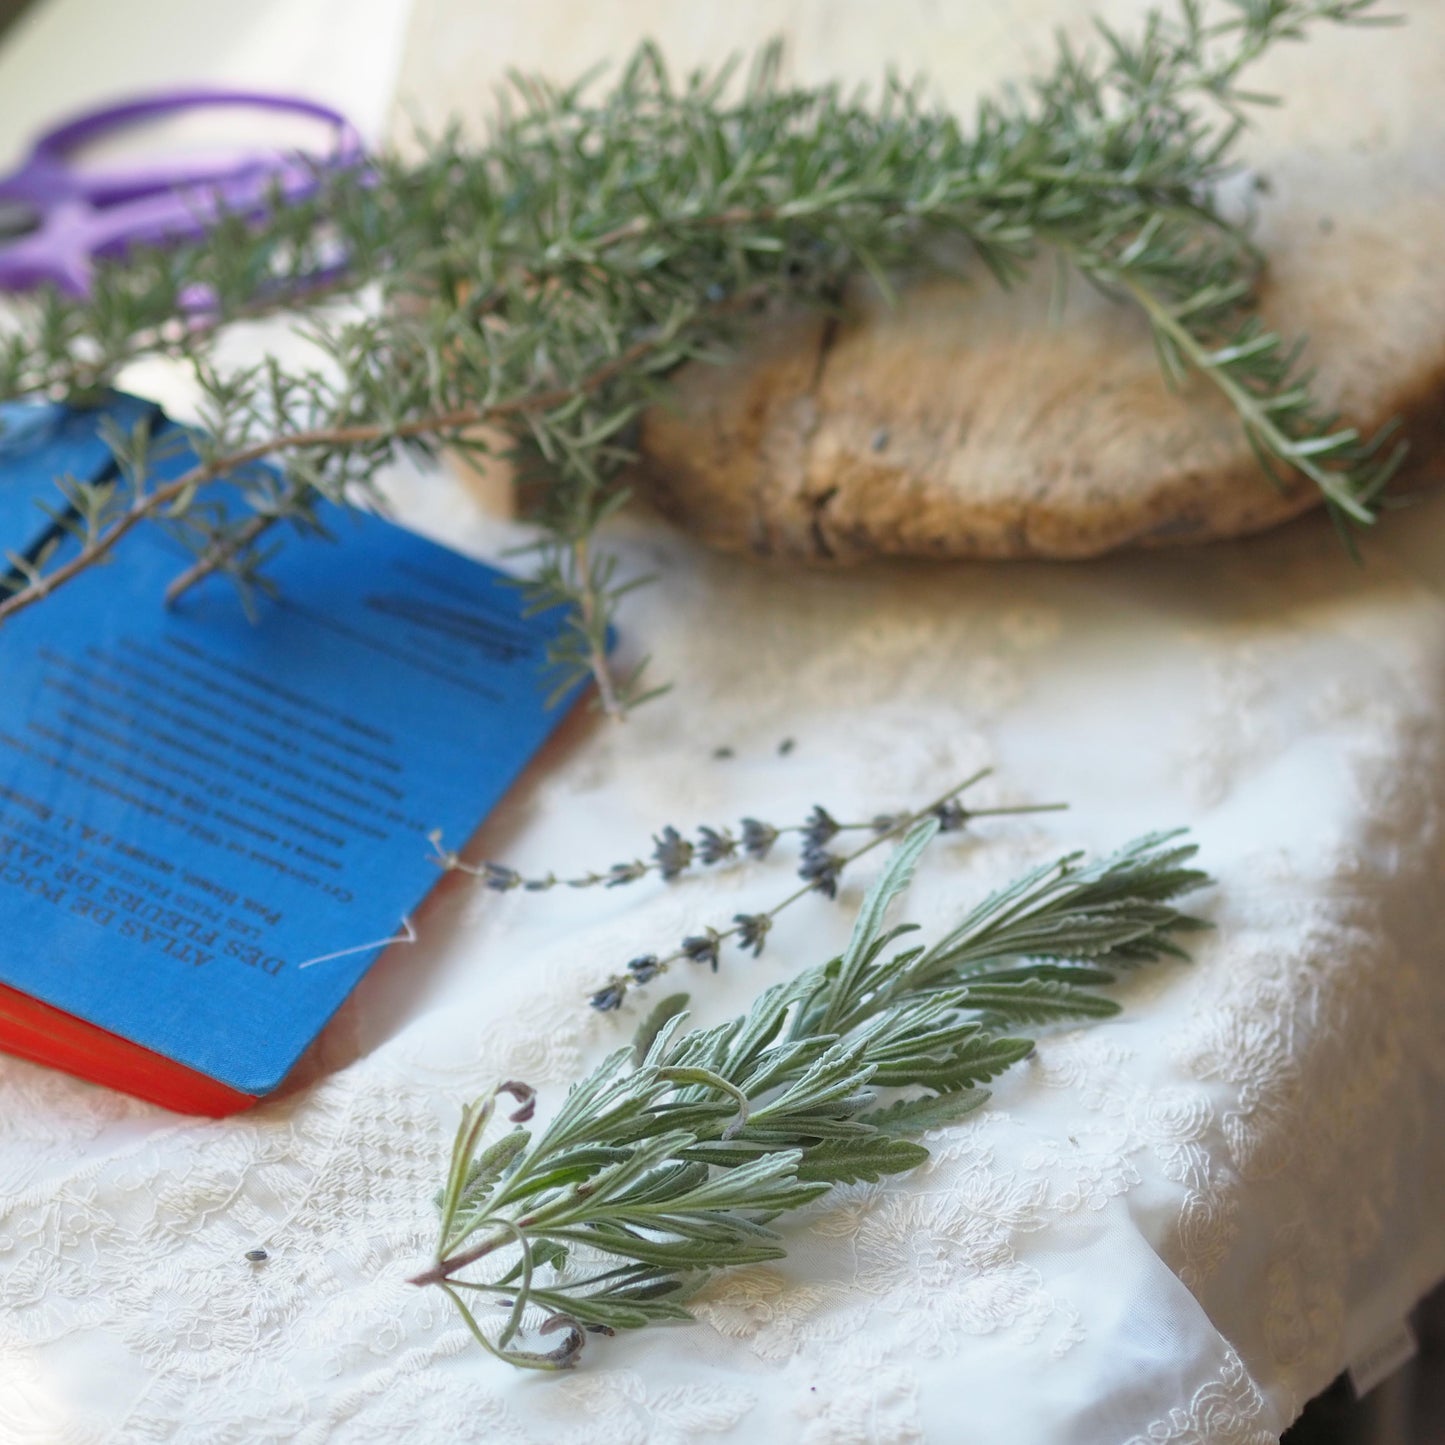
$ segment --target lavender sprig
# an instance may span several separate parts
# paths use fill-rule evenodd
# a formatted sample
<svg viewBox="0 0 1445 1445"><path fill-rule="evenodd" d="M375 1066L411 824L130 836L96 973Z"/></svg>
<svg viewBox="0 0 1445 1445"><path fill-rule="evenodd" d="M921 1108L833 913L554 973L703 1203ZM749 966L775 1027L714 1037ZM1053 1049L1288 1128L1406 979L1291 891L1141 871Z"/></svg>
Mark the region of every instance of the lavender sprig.
<svg viewBox="0 0 1445 1445"><path fill-rule="evenodd" d="M460 872L482 880L490 890L544 892L560 887L576 889L625 886L655 874L668 883L677 880L699 865L711 867L744 859L766 860L780 836L799 835L804 846L798 874L831 897L838 869L825 846L839 834L865 832L873 835L873 843L892 836L913 821L932 812L939 818L941 831L960 830L973 818L1017 812L1048 811L1064 806L967 810L955 795L987 777L991 770L982 770L964 782L943 800L918 813L879 814L866 821L839 822L818 804L802 824L776 825L748 817L742 819L736 832L727 827L698 826L694 840L669 823L653 836L651 855L613 864L606 869L565 877L553 872L531 877L508 865L490 860L473 863L445 847L440 829L429 834L434 860L444 872Z"/></svg>
<svg viewBox="0 0 1445 1445"><path fill-rule="evenodd" d="M985 767L918 811L877 815L867 823L840 823L818 805L803 825L780 829L751 818L742 820L742 846L750 857L766 858L780 833L800 833L804 844L797 873L804 883L766 911L735 914L729 928L710 928L684 938L676 949L664 955L650 953L636 957L589 995L589 1006L603 1013L620 1008L631 991L651 983L679 962L703 963L716 973L723 945L730 942L745 953L760 956L777 915L812 892L834 901L843 872L855 861L928 818L936 820L939 833L962 831L973 819L1065 810L1068 804L1052 803L969 809L958 796L993 772ZM830 852L827 844L845 831L866 830L873 836L848 853ZM698 855L707 861L699 844Z"/></svg>

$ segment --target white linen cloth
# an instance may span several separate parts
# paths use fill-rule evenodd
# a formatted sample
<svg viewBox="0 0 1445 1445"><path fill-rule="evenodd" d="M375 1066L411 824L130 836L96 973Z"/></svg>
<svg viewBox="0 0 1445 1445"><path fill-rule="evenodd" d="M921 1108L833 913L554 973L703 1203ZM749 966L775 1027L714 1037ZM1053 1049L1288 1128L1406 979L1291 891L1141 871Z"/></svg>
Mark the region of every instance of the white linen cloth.
<svg viewBox="0 0 1445 1445"><path fill-rule="evenodd" d="M911 1177L839 1191L788 1226L789 1259L721 1278L698 1301L699 1324L592 1342L580 1370L561 1379L512 1372L480 1355L442 1296L404 1283L432 1248L436 1190L461 1101L510 1076L538 1085L544 1112L637 1018L591 1014L584 995L626 959L775 900L791 885L786 858L604 892L495 895L450 878L419 914L420 943L392 951L352 997L287 1095L225 1122L188 1120L18 1061L0 1059L0 1442L555 1441L1045 1442L1252 1445L1274 1439L1305 1401L1445 1273L1442 910L1445 678L1445 506L1436 501L1385 523L1357 569L1318 519L1248 543L1083 566L883 567L847 575L783 573L709 555L645 517L624 524L628 563L661 572L625 615L627 649L650 650L673 691L622 726L576 718L516 787L469 851L532 871L588 869L641 853L664 823L800 822L815 801L847 819L924 800L985 763L998 771L970 800L1069 800L1070 814L989 824L936 844L902 913L934 930L1022 867L1073 847L1106 848L1155 826L1192 825L1219 886L1197 901L1218 928L1197 940L1193 964L1152 967L1121 988L1118 1020L1048 1036L971 1122L930 1136L934 1161ZM289 43L339 6L254 4L245 79L313 87L355 113L385 74L388 5L375 0L375 35L339 26L322 61ZM684 976L705 1022L744 1008L757 989L837 950L870 867L860 867L838 906L810 898L783 915L761 960L725 953L720 973ZM397 473L394 486L410 519L456 546L494 557L513 533L476 513L452 482ZM223 78L195 34L231 12L146 5L175 19L170 70L120 72L88 56L96 96L143 80ZM0 52L0 79L62 63L58 34L127 8L64 0ZM6 108L1 141L44 117Z"/></svg>

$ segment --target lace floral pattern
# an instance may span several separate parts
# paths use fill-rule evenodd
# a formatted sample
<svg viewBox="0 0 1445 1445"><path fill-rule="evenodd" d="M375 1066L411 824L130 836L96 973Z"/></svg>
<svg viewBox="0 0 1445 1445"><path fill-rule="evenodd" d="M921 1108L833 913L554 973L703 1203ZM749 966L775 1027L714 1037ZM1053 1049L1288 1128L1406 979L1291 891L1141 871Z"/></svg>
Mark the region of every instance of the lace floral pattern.
<svg viewBox="0 0 1445 1445"><path fill-rule="evenodd" d="M1234 1352L1229 1352L1219 1379L1202 1386L1195 1392L1188 1405L1170 1410L1165 1418L1155 1421L1142 1433L1130 1439L1125 1445L1217 1445L1270 1445L1278 1436L1259 1424L1264 1411L1264 1399Z"/></svg>

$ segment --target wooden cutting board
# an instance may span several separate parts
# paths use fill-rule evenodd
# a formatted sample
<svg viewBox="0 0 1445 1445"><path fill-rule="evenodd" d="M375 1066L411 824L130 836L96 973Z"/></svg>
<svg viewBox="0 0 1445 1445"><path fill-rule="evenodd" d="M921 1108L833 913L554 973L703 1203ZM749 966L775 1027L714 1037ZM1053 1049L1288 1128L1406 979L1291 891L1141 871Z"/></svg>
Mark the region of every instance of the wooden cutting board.
<svg viewBox="0 0 1445 1445"><path fill-rule="evenodd" d="M1277 491L1262 475L1229 407L1202 381L1175 395L1165 387L1143 319L1078 283L1051 316L1052 272L1005 294L981 268L972 285L938 280L911 286L891 311L859 287L841 323L799 314L765 324L727 367L690 366L677 376L677 402L644 418L639 488L669 516L718 547L766 556L841 563L880 554L944 557L1088 557L1123 547L1178 544L1258 531L1318 504L1307 481ZM1281 109L1261 112L1242 149L1257 179L1258 237L1271 260L1263 297L1266 318L1287 335L1307 334L1320 396L1366 432L1401 414L1418 457L1445 443L1445 5L1439 0L1397 0L1398 29L1317 27L1306 42L1280 48L1251 74L1252 84L1284 97ZM420 0L405 69L428 76L424 121L460 109L480 123L493 82L507 64L567 79L651 34L682 67L709 62L782 31L795 81L877 78L887 66L926 73L941 102L967 110L979 94L1048 65L1057 28L1083 39L1094 13L1132 29L1148 6L1136 0L1003 0L947 7L911 0L885 7L845 0L669 6L644 0L596 9L561 0L477 10L458 0Z"/></svg>

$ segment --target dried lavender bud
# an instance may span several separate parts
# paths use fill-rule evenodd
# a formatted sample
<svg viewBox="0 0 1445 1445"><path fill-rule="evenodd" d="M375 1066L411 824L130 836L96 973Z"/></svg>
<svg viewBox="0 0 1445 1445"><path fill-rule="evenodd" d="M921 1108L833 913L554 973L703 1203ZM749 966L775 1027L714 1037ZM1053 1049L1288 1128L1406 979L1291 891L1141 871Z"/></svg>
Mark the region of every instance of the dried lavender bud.
<svg viewBox="0 0 1445 1445"><path fill-rule="evenodd" d="M877 814L871 821L869 825L872 831L880 837L898 828L906 820L907 814Z"/></svg>
<svg viewBox="0 0 1445 1445"><path fill-rule="evenodd" d="M965 827L969 814L961 802L953 798L934 809L934 815L939 821L941 832L960 831Z"/></svg>
<svg viewBox="0 0 1445 1445"><path fill-rule="evenodd" d="M498 891L508 891L521 886L523 879L517 871L507 866L491 862L486 862L481 865L486 887Z"/></svg>
<svg viewBox="0 0 1445 1445"><path fill-rule="evenodd" d="M252 1263L258 1263L265 1262L269 1257L268 1253L265 1249L255 1248L245 1252L245 1259Z"/></svg>
<svg viewBox="0 0 1445 1445"><path fill-rule="evenodd" d="M777 750L779 756L787 756L792 753L796 745L795 740L790 737L784 739L779 745Z"/></svg>
<svg viewBox="0 0 1445 1445"><path fill-rule="evenodd" d="M585 1345L586 1336L583 1325L572 1316L560 1313L550 1316L539 1328L539 1333L551 1333L564 1328L568 1333L563 1342L541 1356L558 1369L566 1369L574 1365Z"/></svg>
<svg viewBox="0 0 1445 1445"><path fill-rule="evenodd" d="M811 847L804 852L798 874L814 889L830 899L836 899L839 878L847 860L842 856Z"/></svg>
<svg viewBox="0 0 1445 1445"><path fill-rule="evenodd" d="M819 850L840 831L840 824L820 805L815 805L802 830L805 850Z"/></svg>
<svg viewBox="0 0 1445 1445"><path fill-rule="evenodd" d="M752 818L743 818L741 825L743 847L748 855L759 860L765 859L779 835L777 829L768 824Z"/></svg>
<svg viewBox="0 0 1445 1445"><path fill-rule="evenodd" d="M639 860L629 863L620 863L612 865L608 871L606 887L613 887L633 882L647 875L649 866Z"/></svg>
<svg viewBox="0 0 1445 1445"><path fill-rule="evenodd" d="M714 929L708 929L706 934L686 937L682 942L680 950L683 956L693 962L708 964L713 972L717 971L721 937Z"/></svg>
<svg viewBox="0 0 1445 1445"><path fill-rule="evenodd" d="M524 1082L516 1080L509 1080L497 1086L497 1093L509 1093L517 1102L519 1107L509 1116L511 1122L522 1123L529 1121L535 1112L536 1090Z"/></svg>
<svg viewBox="0 0 1445 1445"><path fill-rule="evenodd" d="M600 1012L606 1012L615 1010L621 1007L625 994L625 989L621 985L613 983L607 986L591 995L589 1003L592 1008Z"/></svg>
<svg viewBox="0 0 1445 1445"><path fill-rule="evenodd" d="M707 826L701 826L698 831L699 840L696 846L697 856L704 865L711 865L735 857L737 850L737 840L726 830L719 831Z"/></svg>
<svg viewBox="0 0 1445 1445"><path fill-rule="evenodd" d="M694 846L669 824L663 829L661 834L654 837L654 858L658 864L661 876L666 881L670 881L678 876L691 865Z"/></svg>
<svg viewBox="0 0 1445 1445"><path fill-rule="evenodd" d="M760 954L773 921L767 913L751 914L739 914L734 916L734 921L738 928L738 944L741 949L752 952L755 958Z"/></svg>
<svg viewBox="0 0 1445 1445"><path fill-rule="evenodd" d="M652 980L661 970L661 965L658 956L654 954L649 954L632 959L627 965L628 972L638 983L646 983Z"/></svg>

